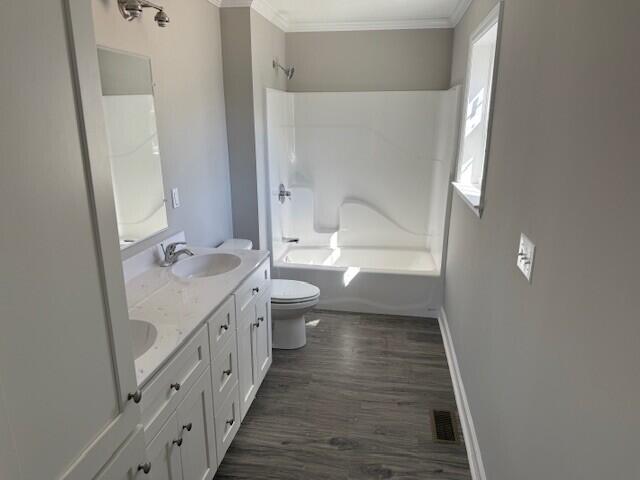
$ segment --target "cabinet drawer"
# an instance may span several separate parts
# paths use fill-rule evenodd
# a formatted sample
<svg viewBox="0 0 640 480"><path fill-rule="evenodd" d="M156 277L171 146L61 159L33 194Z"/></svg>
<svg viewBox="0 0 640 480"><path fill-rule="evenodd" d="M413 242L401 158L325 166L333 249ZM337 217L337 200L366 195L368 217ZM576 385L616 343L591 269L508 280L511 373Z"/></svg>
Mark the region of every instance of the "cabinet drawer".
<svg viewBox="0 0 640 480"><path fill-rule="evenodd" d="M146 438L150 440L156 436L162 426L173 412L178 404L209 365L210 359L208 329L205 324L196 334L154 378L143 390L141 409Z"/></svg>
<svg viewBox="0 0 640 480"><path fill-rule="evenodd" d="M236 323L235 300L231 295L212 316L209 320L209 331L211 355L215 356L229 338L235 338Z"/></svg>
<svg viewBox="0 0 640 480"><path fill-rule="evenodd" d="M236 385L231 391L229 395L215 415L216 433L216 442L218 457L218 462L221 463L240 426L241 419L240 416L238 389Z"/></svg>
<svg viewBox="0 0 640 480"><path fill-rule="evenodd" d="M248 279L238 288L235 294L237 312L241 312L251 304L252 302L269 283L270 279L270 268L269 261L268 259L260 265L256 271L252 273Z"/></svg>
<svg viewBox="0 0 640 480"><path fill-rule="evenodd" d="M237 385L238 381L237 344L234 338L222 345L221 350L215 354L211 367L214 402L214 409L217 410L224 402L233 388Z"/></svg>

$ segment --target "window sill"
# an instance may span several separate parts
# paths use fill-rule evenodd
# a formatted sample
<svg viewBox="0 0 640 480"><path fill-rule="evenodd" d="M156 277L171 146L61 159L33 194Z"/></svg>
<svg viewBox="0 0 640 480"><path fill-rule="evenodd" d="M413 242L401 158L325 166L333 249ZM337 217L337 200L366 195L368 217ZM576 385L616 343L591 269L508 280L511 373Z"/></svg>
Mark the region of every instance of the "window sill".
<svg viewBox="0 0 640 480"><path fill-rule="evenodd" d="M481 190L474 186L473 185L465 184L458 182L452 182L455 191L460 197L472 210L476 216L481 217L482 212L481 201Z"/></svg>

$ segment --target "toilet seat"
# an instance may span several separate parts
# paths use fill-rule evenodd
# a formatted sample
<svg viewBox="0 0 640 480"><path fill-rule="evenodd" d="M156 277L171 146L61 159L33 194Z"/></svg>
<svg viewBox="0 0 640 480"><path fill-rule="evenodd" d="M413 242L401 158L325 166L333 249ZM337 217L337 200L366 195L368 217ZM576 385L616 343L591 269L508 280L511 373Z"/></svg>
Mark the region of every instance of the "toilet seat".
<svg viewBox="0 0 640 480"><path fill-rule="evenodd" d="M273 279L272 284L271 303L281 305L305 303L314 301L319 298L320 294L319 288L306 282L291 280Z"/></svg>

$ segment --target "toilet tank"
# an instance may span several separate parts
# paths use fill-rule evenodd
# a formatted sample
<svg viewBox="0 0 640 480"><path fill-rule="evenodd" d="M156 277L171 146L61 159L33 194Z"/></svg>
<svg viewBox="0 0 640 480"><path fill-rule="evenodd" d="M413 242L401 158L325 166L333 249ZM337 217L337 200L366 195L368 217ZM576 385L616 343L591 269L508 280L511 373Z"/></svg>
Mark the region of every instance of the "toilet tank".
<svg viewBox="0 0 640 480"><path fill-rule="evenodd" d="M232 250L251 250L253 246L252 241L244 239L229 239L222 243L217 249Z"/></svg>

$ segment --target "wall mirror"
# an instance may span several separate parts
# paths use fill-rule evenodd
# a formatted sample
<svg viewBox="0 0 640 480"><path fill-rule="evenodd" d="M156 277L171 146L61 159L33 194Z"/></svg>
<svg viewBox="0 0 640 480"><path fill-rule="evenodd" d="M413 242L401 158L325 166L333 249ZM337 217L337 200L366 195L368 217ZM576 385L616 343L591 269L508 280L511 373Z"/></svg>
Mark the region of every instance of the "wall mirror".
<svg viewBox="0 0 640 480"><path fill-rule="evenodd" d="M121 250L168 228L161 160L154 103L151 65L149 58L99 47L98 53L102 90L103 108L105 119Z"/></svg>
<svg viewBox="0 0 640 480"><path fill-rule="evenodd" d="M484 202L484 193L486 181L486 169L490 143L493 103L495 95L495 81L497 70L502 2L500 2L491 12L470 38L466 83L456 179L454 185L457 192L479 217L482 213Z"/></svg>

